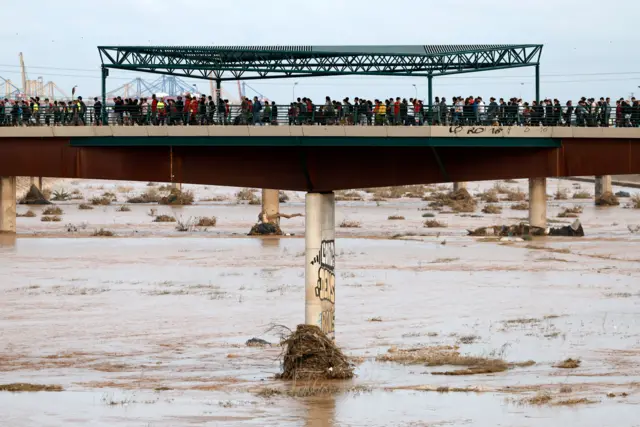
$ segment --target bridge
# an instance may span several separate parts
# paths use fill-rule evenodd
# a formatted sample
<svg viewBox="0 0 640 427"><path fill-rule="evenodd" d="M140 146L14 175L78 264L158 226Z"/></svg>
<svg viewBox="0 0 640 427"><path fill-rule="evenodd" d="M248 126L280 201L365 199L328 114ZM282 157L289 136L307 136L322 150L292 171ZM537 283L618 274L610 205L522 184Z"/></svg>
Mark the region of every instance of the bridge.
<svg viewBox="0 0 640 427"><path fill-rule="evenodd" d="M579 175L597 175L597 196L612 190L609 175L640 173L640 128L591 128L466 126L264 126L136 126L75 127L0 128L0 232L15 233L16 176L38 176L153 181L242 186L306 191L305 228L305 322L318 326L331 337L335 334L335 191L341 189L446 182L458 182L494 179L529 178L530 225L546 228L546 178ZM539 70L542 45L511 45L339 46L231 46L189 47L137 46L101 47L103 105L106 105L106 84L110 68L214 81L219 92L222 81L344 75L410 76L428 79L428 106L432 106L433 77L523 67L535 67L537 101L539 97ZM263 189L263 218L278 212L277 191Z"/></svg>
<svg viewBox="0 0 640 427"><path fill-rule="evenodd" d="M152 181L254 187L306 191L307 320L333 333L335 277L335 205L334 190L371 187L516 178L530 178L530 225L546 228L546 177L553 177L640 173L640 128L487 127L291 126L251 127L247 126L95 127L70 127L0 128L0 232L16 233L16 199L15 176L44 176L65 178ZM263 197L263 213L272 214L278 211L276 191ZM598 196L611 190L611 178L601 177L596 186Z"/></svg>

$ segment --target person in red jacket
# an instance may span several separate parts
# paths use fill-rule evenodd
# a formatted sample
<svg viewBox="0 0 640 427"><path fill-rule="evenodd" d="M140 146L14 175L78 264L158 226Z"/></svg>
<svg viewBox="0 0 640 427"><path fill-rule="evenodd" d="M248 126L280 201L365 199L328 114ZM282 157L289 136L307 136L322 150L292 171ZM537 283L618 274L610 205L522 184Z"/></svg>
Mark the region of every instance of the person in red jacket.
<svg viewBox="0 0 640 427"><path fill-rule="evenodd" d="M196 119L198 111L198 101L196 97L194 95L191 100L189 107L190 117L190 121L192 125L196 125Z"/></svg>
<svg viewBox="0 0 640 427"><path fill-rule="evenodd" d="M393 105L394 121L394 125L399 125L400 123L400 97L397 97Z"/></svg>
<svg viewBox="0 0 640 427"><path fill-rule="evenodd" d="M151 113L151 120L154 125L158 125L157 118L157 107L158 101L155 94L152 94Z"/></svg>

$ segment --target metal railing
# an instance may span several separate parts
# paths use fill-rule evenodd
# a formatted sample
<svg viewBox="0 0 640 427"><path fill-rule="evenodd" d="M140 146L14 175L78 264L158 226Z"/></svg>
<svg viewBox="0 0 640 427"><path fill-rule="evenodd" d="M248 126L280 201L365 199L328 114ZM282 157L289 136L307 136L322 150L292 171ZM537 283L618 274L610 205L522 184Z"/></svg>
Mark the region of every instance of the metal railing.
<svg viewBox="0 0 640 427"><path fill-rule="evenodd" d="M265 106L259 111L249 111L241 106L228 104L214 109L202 109L186 111L174 107L153 111L150 106L108 106L104 108L89 106L83 108L57 107L50 108L42 106L35 112L27 108L0 108L0 126L84 126L89 125L146 126L241 125L327 125L412 126L461 125L542 126L615 127L640 127L640 105L618 108L614 105L609 107L559 106L528 108L521 106L487 106L475 108L467 106L438 104L430 106L425 105L417 109L402 105L397 112L393 105L381 109L371 105L343 105L339 108L324 106L301 107L295 104Z"/></svg>

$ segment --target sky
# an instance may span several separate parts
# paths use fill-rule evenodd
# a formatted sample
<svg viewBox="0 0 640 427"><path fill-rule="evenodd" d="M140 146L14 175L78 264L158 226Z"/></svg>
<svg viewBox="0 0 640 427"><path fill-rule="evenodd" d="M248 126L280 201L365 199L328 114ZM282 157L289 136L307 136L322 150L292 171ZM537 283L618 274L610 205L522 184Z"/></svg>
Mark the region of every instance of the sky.
<svg viewBox="0 0 640 427"><path fill-rule="evenodd" d="M325 0L319 1L289 0L261 1L181 0L105 0L101 2L66 0L55 2L37 0L19 6L14 0L0 0L0 41L0 76L20 85L19 51L23 53L29 79L43 78L45 82L52 81L68 94L77 85L77 94L92 98L100 94L100 59L96 46L101 45L382 45L469 44L544 44L541 60L541 97L565 99L607 96L615 98L640 95L640 58L635 54L640 38L634 22L639 0L614 0L611 4L598 0L541 0L534 2L507 0L478 1L470 0L393 0ZM395 97L427 97L427 78L399 77L328 77L320 78L252 81L246 95L261 94L280 103L289 103L293 95L310 97L318 102L328 95L337 99L360 96L369 99ZM531 100L535 95L533 67L514 70L476 73L434 79L434 96L520 97ZM107 83L108 91L117 88L138 76L152 82L156 75L112 70ZM229 99L239 98L236 83L225 83L222 88ZM208 92L208 81L190 80L202 92Z"/></svg>

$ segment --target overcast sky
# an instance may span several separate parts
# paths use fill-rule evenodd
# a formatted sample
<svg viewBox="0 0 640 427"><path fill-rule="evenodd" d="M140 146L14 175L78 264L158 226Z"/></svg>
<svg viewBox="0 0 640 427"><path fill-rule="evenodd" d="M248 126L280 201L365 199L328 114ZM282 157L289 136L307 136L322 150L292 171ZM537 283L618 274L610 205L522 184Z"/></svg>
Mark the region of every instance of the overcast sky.
<svg viewBox="0 0 640 427"><path fill-rule="evenodd" d="M314 1L292 0L227 0L169 0L39 1L18 3L14 0L0 0L0 11L3 23L0 28L0 76L20 84L18 52L23 52L29 79L44 78L45 82L53 81L69 94L76 84L78 93L86 97L100 94L100 83L98 45L286 45L431 44L544 43L541 61L541 96L565 99L587 96L629 97L633 91L640 96L640 61L636 55L640 39L635 22L640 5L637 0L575 0L526 2L510 0L477 1L469 0L393 0L330 0ZM334 98L352 97L379 98L402 96L427 98L426 78L371 78L334 77L299 80L295 96L309 96L319 102L326 94ZM434 96L462 95L534 98L534 68L524 68L505 72L490 72L434 79ZM294 79L248 83L268 98L284 103L292 99ZM138 76L153 81L157 76L113 71L107 82L109 91ZM229 98L237 97L237 86L229 83L223 86ZM206 81L188 81L204 92L209 88Z"/></svg>

